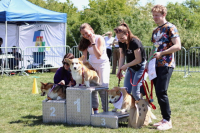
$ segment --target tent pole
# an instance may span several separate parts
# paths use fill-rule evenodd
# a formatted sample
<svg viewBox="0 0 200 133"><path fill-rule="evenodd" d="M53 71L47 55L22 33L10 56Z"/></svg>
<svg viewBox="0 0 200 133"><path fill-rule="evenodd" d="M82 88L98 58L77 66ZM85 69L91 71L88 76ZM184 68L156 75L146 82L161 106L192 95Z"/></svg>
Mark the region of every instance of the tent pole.
<svg viewBox="0 0 200 133"><path fill-rule="evenodd" d="M5 50L6 58L5 62L6 64L6 69L7 67L7 62L8 64L7 59L7 21L5 21L5 27L6 25L5 29L6 27L5 32Z"/></svg>

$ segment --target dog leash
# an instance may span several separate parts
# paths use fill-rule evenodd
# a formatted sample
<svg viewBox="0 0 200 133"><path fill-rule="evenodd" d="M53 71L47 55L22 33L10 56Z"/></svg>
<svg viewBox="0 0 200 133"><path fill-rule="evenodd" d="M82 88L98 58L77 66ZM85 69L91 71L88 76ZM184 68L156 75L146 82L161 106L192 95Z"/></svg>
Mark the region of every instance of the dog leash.
<svg viewBox="0 0 200 133"><path fill-rule="evenodd" d="M130 75L131 79L130 77L130 82L132 86L137 86L140 81L142 80L142 85L147 99L149 103L152 107L154 109L156 109L156 106L152 103L153 101L153 80L151 80L151 91L149 91L149 88L147 83L145 79L144 81L145 72L146 74L147 70L146 68L143 72L142 76L140 78L136 84L137 85L133 85L132 82L132 74L130 69L129 72L130 70ZM150 92L150 99L148 96L147 91L147 89L149 94Z"/></svg>
<svg viewBox="0 0 200 133"><path fill-rule="evenodd" d="M143 79L142 84L145 92L146 98L147 99L149 103L155 111L156 107L153 103L153 80L151 80L151 88L150 97L148 97L147 91L147 89L149 94L149 88L147 83L145 79L144 81ZM150 98L152 99L149 99Z"/></svg>
<svg viewBox="0 0 200 133"><path fill-rule="evenodd" d="M123 70L120 69L118 80L118 87L120 87L120 86L121 76L120 78L121 72Z"/></svg>

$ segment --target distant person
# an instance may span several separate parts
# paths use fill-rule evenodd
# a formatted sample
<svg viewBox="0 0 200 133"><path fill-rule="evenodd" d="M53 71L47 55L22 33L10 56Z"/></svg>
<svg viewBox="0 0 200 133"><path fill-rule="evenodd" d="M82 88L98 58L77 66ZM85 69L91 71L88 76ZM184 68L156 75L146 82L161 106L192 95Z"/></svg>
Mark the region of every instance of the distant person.
<svg viewBox="0 0 200 133"><path fill-rule="evenodd" d="M14 58L10 58L9 61L10 69L13 69L11 70L15 69L19 69L19 61L22 61L23 59L20 53L18 52L17 51L17 50L16 46L13 46L11 54L15 57Z"/></svg>
<svg viewBox="0 0 200 133"><path fill-rule="evenodd" d="M157 127L158 130L167 130L172 128L171 113L168 96L167 92L169 83L174 67L175 67L174 52L181 50L181 43L178 31L175 25L174 25L166 20L167 10L167 8L162 5L155 5L151 10L153 17L154 22L159 26L153 30L151 41L154 45L158 45L158 48L152 50L149 56L150 58L152 54L155 59L156 57L156 73L157 77L153 79L153 82L155 87L155 91L160 108L162 116L162 120L159 122L154 124L153 126ZM145 67L148 68L148 62ZM155 54L154 50L157 50Z"/></svg>
<svg viewBox="0 0 200 133"><path fill-rule="evenodd" d="M113 36L112 38L112 32L110 31L108 32L106 32L106 33L101 36L103 36L105 40L106 50L107 55L109 59L109 61L111 61L112 49L112 45L114 38ZM108 36L105 36L106 35Z"/></svg>
<svg viewBox="0 0 200 133"><path fill-rule="evenodd" d="M110 74L116 74L116 69L119 63L120 54L118 40L116 35L115 38L112 45L113 45L113 48L114 46L112 57L113 55L113 64L112 73Z"/></svg>
<svg viewBox="0 0 200 133"><path fill-rule="evenodd" d="M74 58L74 55L71 53L67 53L63 58L62 62L63 66L57 69L57 70L54 76L54 84L66 85L70 86L74 86L76 84L72 77L71 73L70 66L68 63L64 62L64 60L65 58L72 59Z"/></svg>

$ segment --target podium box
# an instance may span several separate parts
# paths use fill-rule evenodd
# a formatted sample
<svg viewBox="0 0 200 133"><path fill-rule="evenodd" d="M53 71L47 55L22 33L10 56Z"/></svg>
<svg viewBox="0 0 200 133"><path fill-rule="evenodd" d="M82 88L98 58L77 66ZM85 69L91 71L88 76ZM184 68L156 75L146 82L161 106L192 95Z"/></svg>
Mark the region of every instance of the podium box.
<svg viewBox="0 0 200 133"><path fill-rule="evenodd" d="M78 86L80 87L68 87L66 90L66 99L67 117L67 122L68 124L85 125L89 125L91 124L92 106L92 92L94 91L105 90L109 88L97 86L91 87L88 88L83 86ZM106 94L106 101L107 105L106 106L106 110L108 110L108 102L107 92Z"/></svg>
<svg viewBox="0 0 200 133"><path fill-rule="evenodd" d="M122 122L128 122L129 113L125 113L113 112L102 112L104 113L100 113L91 115L91 125L94 126L101 127L112 128L114 129L118 128L119 123Z"/></svg>
<svg viewBox="0 0 200 133"><path fill-rule="evenodd" d="M46 123L52 122L57 123L66 123L66 100L43 100L42 104L43 110L43 122Z"/></svg>

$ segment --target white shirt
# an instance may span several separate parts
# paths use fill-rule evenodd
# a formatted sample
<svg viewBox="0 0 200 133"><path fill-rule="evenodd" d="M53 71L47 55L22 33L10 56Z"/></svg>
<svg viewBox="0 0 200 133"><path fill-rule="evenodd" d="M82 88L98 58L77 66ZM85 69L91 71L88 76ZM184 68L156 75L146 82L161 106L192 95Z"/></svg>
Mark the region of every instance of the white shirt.
<svg viewBox="0 0 200 133"><path fill-rule="evenodd" d="M114 44L116 45L114 46L118 48L120 46L118 44ZM115 40L118 41L117 35L116 37L115 35Z"/></svg>
<svg viewBox="0 0 200 133"><path fill-rule="evenodd" d="M89 47L88 47L87 51L89 52L89 62L92 63L103 63L109 61L106 51L106 47L104 44L103 48L103 52L100 58L101 59L97 59L97 58L94 53L93 48L93 46ZM100 36L101 35L95 35L95 43L98 47L98 43L97 42Z"/></svg>
<svg viewBox="0 0 200 133"><path fill-rule="evenodd" d="M110 37L106 36L104 37L105 41L105 44L107 49L112 49L112 45L111 44L113 43L114 39L114 37L108 38Z"/></svg>

